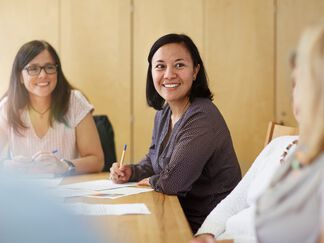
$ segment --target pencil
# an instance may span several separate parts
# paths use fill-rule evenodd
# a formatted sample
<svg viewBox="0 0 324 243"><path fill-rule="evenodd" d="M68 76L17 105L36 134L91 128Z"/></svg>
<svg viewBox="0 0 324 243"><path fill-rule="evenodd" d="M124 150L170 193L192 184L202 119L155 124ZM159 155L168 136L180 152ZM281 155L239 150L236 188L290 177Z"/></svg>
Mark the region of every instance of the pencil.
<svg viewBox="0 0 324 243"><path fill-rule="evenodd" d="M120 168L122 167L125 154L127 146L127 144L124 144L124 146L121 157L119 169Z"/></svg>

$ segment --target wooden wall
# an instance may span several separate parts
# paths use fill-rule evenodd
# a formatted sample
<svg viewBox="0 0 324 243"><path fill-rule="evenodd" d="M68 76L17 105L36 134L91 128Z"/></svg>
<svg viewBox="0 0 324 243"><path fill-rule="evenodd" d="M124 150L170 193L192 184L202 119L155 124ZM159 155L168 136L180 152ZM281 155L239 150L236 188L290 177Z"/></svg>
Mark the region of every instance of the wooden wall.
<svg viewBox="0 0 324 243"><path fill-rule="evenodd" d="M243 172L245 172L263 147L267 124L269 120L281 121L289 125L295 125L290 106L290 91L288 59L289 54L295 47L301 31L305 26L324 15L324 1L320 0L182 0L175 1L171 0L160 1L154 0L25 0L0 0L0 95L7 89L12 61L19 47L24 43L33 39L46 39L59 51L65 73L71 83L84 92L96 108L95 114L107 114L113 124L116 136L117 157L119 158L124 142L130 146L125 161L135 162L142 158L147 151L151 138L154 110L147 107L145 97L145 81L147 69L147 55L150 47L157 38L170 32L185 33L192 37L199 48L207 69L211 88L215 96L214 102L222 112L230 129Z"/></svg>

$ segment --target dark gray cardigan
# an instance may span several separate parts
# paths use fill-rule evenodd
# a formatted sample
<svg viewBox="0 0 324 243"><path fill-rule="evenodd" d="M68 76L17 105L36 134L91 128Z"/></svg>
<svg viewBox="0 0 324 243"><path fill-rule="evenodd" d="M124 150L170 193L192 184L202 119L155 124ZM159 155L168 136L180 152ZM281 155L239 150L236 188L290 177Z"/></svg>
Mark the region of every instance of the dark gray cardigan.
<svg viewBox="0 0 324 243"><path fill-rule="evenodd" d="M228 195L241 179L241 173L228 128L221 114L214 104L209 99L203 98L196 98L174 127L167 143L163 149L162 143L168 131L171 119L171 112L170 107L166 105L163 110L157 112L155 118L152 140L149 152L143 160L138 164L131 166L132 170L132 175L129 181L137 181L150 176L150 184L156 191L178 196L180 202L186 216L193 231L196 232L206 217L219 202Z"/></svg>

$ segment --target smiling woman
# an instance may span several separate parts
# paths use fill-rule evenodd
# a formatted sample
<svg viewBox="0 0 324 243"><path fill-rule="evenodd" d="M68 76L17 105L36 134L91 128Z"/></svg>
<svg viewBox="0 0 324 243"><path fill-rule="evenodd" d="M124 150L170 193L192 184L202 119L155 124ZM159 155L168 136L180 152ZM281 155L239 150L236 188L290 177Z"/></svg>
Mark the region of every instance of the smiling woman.
<svg viewBox="0 0 324 243"><path fill-rule="evenodd" d="M8 140L9 155L4 164L8 168L40 173L55 173L63 175L100 171L103 165L103 155L98 134L92 116L93 107L81 93L73 88L66 79L62 69L59 57L53 47L48 42L35 40L24 44L17 53L14 61L8 90L0 102L0 149Z"/></svg>
<svg viewBox="0 0 324 243"><path fill-rule="evenodd" d="M157 191L168 194L177 195L193 232L197 230L211 210L234 188L241 178L240 170L228 128L220 112L212 102L212 94L209 89L203 62L196 46L187 35L170 34L161 37L153 44L148 57L149 64L147 73L146 96L148 105L158 110L155 117L152 143L146 156L138 165L124 165L120 167L115 163L111 169L112 179L119 184L129 181L138 181L140 185L149 185Z"/></svg>

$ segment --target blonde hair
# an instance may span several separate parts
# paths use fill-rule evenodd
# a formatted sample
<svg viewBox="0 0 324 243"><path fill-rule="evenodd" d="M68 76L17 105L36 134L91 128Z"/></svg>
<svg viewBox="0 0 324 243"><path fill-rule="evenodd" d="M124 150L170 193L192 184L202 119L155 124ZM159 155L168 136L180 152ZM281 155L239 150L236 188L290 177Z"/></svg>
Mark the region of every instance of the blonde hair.
<svg viewBox="0 0 324 243"><path fill-rule="evenodd" d="M324 21L321 24L308 28L303 34L299 44L297 59L297 82L296 86L297 90L297 100L299 104L300 114L300 120L299 124L300 132L300 144L305 148L302 153L306 161L310 162L324 150Z"/></svg>

